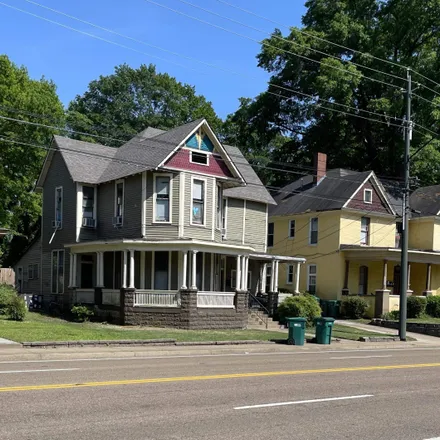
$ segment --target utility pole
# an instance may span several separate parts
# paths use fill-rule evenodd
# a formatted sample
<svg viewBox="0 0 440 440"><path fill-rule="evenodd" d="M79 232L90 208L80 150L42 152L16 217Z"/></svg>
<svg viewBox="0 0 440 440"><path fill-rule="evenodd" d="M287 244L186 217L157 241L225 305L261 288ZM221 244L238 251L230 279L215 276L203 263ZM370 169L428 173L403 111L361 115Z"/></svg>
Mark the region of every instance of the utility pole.
<svg viewBox="0 0 440 440"><path fill-rule="evenodd" d="M399 327L399 336L401 341L406 341L407 304L408 274L408 232L410 208L409 204L410 194L410 145L412 134L411 105L412 84L411 79L411 72L408 67L407 74L406 112L405 135L404 168L403 210L402 217L401 263L400 302Z"/></svg>

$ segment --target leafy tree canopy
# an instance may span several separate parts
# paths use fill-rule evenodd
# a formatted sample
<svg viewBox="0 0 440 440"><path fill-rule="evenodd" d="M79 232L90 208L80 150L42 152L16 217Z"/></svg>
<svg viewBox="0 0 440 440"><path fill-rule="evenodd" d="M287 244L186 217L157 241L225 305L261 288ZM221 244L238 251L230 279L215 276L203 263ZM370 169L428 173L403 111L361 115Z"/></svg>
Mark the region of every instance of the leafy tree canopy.
<svg viewBox="0 0 440 440"><path fill-rule="evenodd" d="M43 149L24 145L23 143L45 146L50 146L53 130L43 127L28 125L5 119L0 119L0 226L10 228L18 238L12 243L22 243L17 246L9 247L4 239L0 252L0 257L5 265L9 263L11 254L17 253L32 237L35 229L35 224L41 212L41 198L33 190L47 151ZM0 55L0 113L2 117L18 119L46 124L62 125L64 116L63 106L58 98L55 85L46 79L36 80L30 78L26 69L15 65L4 55ZM8 254L4 254L5 249L10 249ZM45 117L40 115L51 115Z"/></svg>
<svg viewBox="0 0 440 440"><path fill-rule="evenodd" d="M269 72L271 77L268 89L254 99L242 99L236 113L228 117L224 135L227 141L237 139L250 150L249 155L256 154L270 162L275 160L286 163L309 165L314 152L320 151L328 154L330 167L343 167L358 170L373 169L380 175L400 176L402 170L403 136L401 126L405 111L406 68L381 62L378 57L403 66L407 66L440 83L440 48L438 41L440 34L440 0L307 0L302 29L292 28L286 35L277 29L263 43L257 58L259 66ZM440 93L440 88L413 72L415 92L420 98L413 96L413 119L416 124L412 143L413 151L426 144L426 148L414 158L412 171L424 185L440 182L440 145L421 126L440 133L440 99L431 91L417 84L426 85ZM324 107L366 117L364 119L329 110ZM273 181L279 179L274 173L267 178ZM285 180L293 180L292 175L284 175ZM339 43L339 47L323 40ZM374 116L366 111L380 114ZM381 122L368 121L375 118Z"/></svg>
<svg viewBox="0 0 440 440"><path fill-rule="evenodd" d="M82 96L78 96L70 103L67 114L68 127L73 130L116 139L128 140L137 133L149 126L164 129L169 129L202 117L206 118L215 131L220 128L221 121L216 114L210 102L202 95L197 95L194 87L187 84L183 84L167 74L157 73L154 65L141 65L137 70L125 64L115 68L115 73L108 76L102 76L90 83L88 89ZM72 136L86 141L103 143L114 146L118 146L122 143L118 140L102 139L73 133Z"/></svg>

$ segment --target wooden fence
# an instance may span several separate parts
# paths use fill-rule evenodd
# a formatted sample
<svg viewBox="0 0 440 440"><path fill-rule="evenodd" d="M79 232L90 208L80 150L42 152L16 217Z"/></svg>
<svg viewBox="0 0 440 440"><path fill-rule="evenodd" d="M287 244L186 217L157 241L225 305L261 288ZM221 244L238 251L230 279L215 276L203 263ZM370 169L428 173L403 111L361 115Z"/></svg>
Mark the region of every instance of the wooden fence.
<svg viewBox="0 0 440 440"><path fill-rule="evenodd" d="M13 269L9 268L0 268L0 284L6 284L10 285L15 286L15 273Z"/></svg>

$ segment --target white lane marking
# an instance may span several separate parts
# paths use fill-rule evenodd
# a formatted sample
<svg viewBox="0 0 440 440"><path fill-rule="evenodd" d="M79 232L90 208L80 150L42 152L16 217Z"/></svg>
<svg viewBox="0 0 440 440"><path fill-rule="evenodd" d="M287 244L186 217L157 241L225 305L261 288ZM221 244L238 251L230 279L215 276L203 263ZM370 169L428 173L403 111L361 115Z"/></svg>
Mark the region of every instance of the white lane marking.
<svg viewBox="0 0 440 440"><path fill-rule="evenodd" d="M380 358L389 358L393 356L391 355L372 355L368 356L355 356L337 357L332 357L329 359L334 360L353 359L361 359Z"/></svg>
<svg viewBox="0 0 440 440"><path fill-rule="evenodd" d="M69 371L80 370L80 368L64 368L62 369L49 369L29 370L14 370L4 371L0 371L0 374L6 374L23 373L27 373L46 372L52 372Z"/></svg>
<svg viewBox="0 0 440 440"><path fill-rule="evenodd" d="M73 362L113 361L136 360L154 360L167 359L190 358L219 357L252 356L289 356L323 354L321 355L340 353L362 353L381 352L414 351L439 351L440 347L416 347L412 348L397 348L375 349L355 349L315 351L272 352L250 353L246 352L240 353L205 354L196 355L172 355L150 356L136 356L118 357L96 358L59 359L45 360L16 360L0 361L0 364L44 363L49 363L62 362L66 363Z"/></svg>
<svg viewBox="0 0 440 440"><path fill-rule="evenodd" d="M440 440L440 437L435 437L437 438L424 439L427 440Z"/></svg>
<svg viewBox="0 0 440 440"><path fill-rule="evenodd" d="M274 407L292 405L304 404L315 403L335 401L345 400L360 399L374 397L374 395L354 395L356 396L335 397L331 398L327 398L307 400L297 401L285 402L273 403L253 405L247 406L236 407L233 409L237 410L250 409L259 408Z"/></svg>

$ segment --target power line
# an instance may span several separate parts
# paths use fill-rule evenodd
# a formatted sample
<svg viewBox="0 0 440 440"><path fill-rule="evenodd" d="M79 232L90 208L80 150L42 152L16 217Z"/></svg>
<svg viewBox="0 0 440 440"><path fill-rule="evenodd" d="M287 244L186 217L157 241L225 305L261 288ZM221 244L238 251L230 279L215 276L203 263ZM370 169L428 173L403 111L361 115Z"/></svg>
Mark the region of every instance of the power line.
<svg viewBox="0 0 440 440"><path fill-rule="evenodd" d="M380 74L386 75L399 80L405 80L405 79L396 75L389 73L373 68L348 60L342 60L336 56L322 51L296 42L276 35L271 34L263 30L239 21L226 16L220 14L213 11L192 3L185 0L177 0L192 7L203 11L215 16L247 28L264 34L269 35L279 40L295 45L299 47L308 49L320 54L330 57L339 61L344 61L353 65L367 69Z"/></svg>
<svg viewBox="0 0 440 440"><path fill-rule="evenodd" d="M278 50L295 56L308 61L322 65L323 63L322 61L318 61L300 54L277 47L263 41L260 41L248 36L239 33L215 24L196 17L190 15L162 4L156 2L152 0L144 0L145 2L150 3L178 14L224 31L249 40ZM358 72L352 72L348 70L326 64L324 64L328 67L332 69L338 70L351 75L361 77L364 79L369 80L397 89L402 89L402 87L373 78L365 76Z"/></svg>
<svg viewBox="0 0 440 440"><path fill-rule="evenodd" d="M0 1L0 5L23 13L56 25L81 34L108 43L146 56L151 57L170 63L174 64L180 67L194 71L200 74L200 71L192 68L161 57L159 56L144 52L134 48L118 43L78 29L63 24L47 18L16 7Z"/></svg>
<svg viewBox="0 0 440 440"><path fill-rule="evenodd" d="M384 63L406 70L408 69L408 67L386 59L375 56L371 54L360 51L340 44L313 34L313 33L305 31L301 29L294 29L299 33L315 39L319 41L327 43L336 47L371 58ZM230 3L224 0L215 0L218 2L226 5L237 10L244 12L253 16L272 23L290 30L291 26L286 25L261 15L259 15L254 12L249 10ZM411 68L412 72L413 72L426 80L440 87L440 83L435 81L415 70ZM428 87L422 84L420 85L437 94L439 93Z"/></svg>

